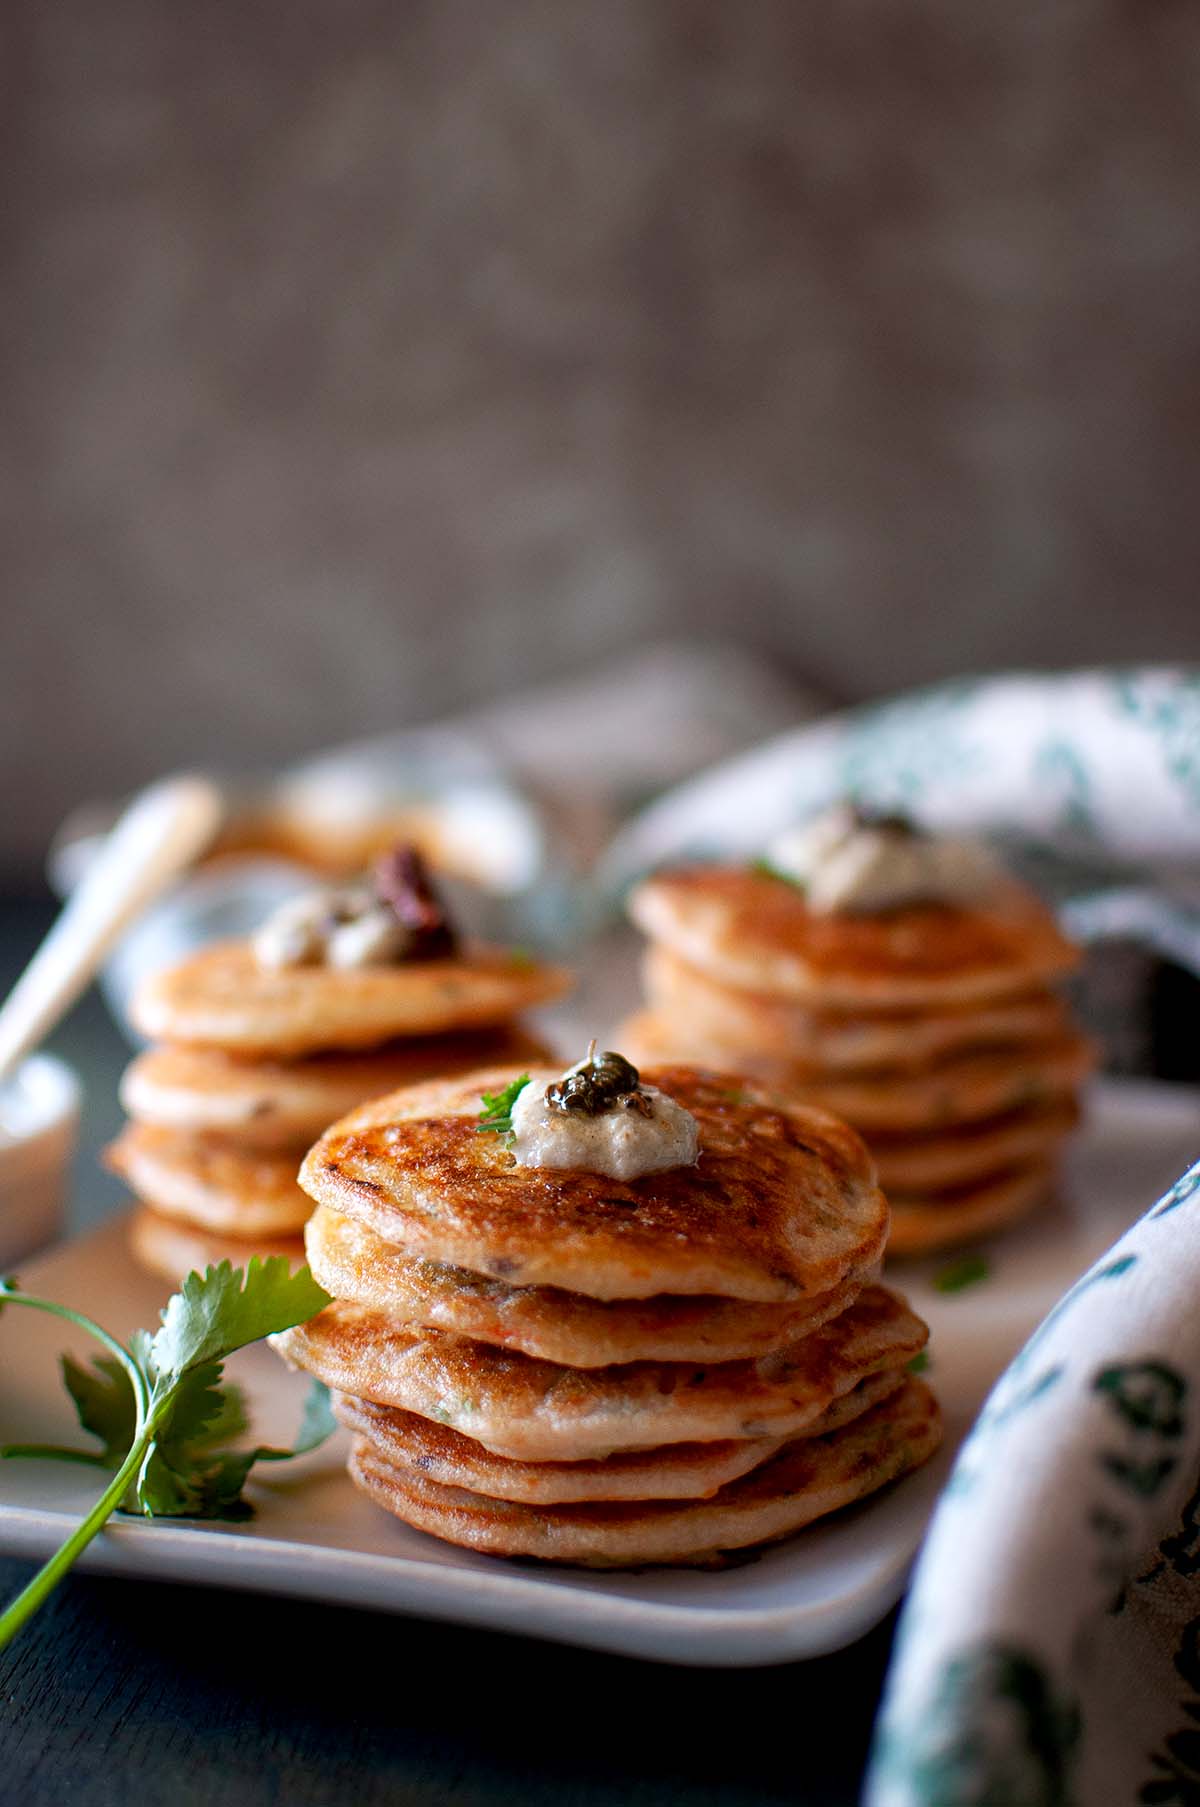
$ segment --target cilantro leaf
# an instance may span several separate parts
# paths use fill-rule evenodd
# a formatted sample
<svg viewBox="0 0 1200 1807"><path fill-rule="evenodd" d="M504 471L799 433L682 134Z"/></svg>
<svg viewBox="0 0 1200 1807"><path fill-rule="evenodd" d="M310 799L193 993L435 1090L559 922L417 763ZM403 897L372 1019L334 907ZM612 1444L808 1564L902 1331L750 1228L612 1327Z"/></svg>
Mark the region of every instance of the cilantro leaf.
<svg viewBox="0 0 1200 1807"><path fill-rule="evenodd" d="M330 1388L315 1377L311 1381L294 1447L290 1454L299 1456L319 1447L338 1427L332 1408Z"/></svg>
<svg viewBox="0 0 1200 1807"><path fill-rule="evenodd" d="M257 1451L219 1451L210 1461L194 1469L189 1479L191 1505L186 1516L201 1518L243 1521L253 1515L253 1507L243 1496L244 1486L256 1457Z"/></svg>
<svg viewBox="0 0 1200 1807"><path fill-rule="evenodd" d="M234 1268L228 1259L208 1268L203 1276L193 1271L163 1310L161 1327L154 1336L147 1353L158 1381L181 1376L197 1364L217 1360L254 1341L309 1319L330 1302L330 1296L316 1283L306 1265L293 1273L285 1256L262 1258L253 1256L244 1270Z"/></svg>
<svg viewBox="0 0 1200 1807"><path fill-rule="evenodd" d="M169 1400L158 1420L156 1440L162 1449L196 1447L231 1440L245 1429L247 1421L240 1390L232 1386L222 1387L223 1363L216 1361L203 1363L187 1372L173 1387Z"/></svg>
<svg viewBox="0 0 1200 1807"><path fill-rule="evenodd" d="M160 1440L138 1490L144 1512L149 1504L150 1515L246 1519L254 1510L241 1496L252 1467L260 1461L281 1462L316 1449L337 1427L329 1402L329 1389L316 1379L310 1385L295 1445L284 1449L260 1445L243 1451L222 1447L219 1426L211 1423L193 1439L184 1433Z"/></svg>
<svg viewBox="0 0 1200 1807"><path fill-rule="evenodd" d="M180 1405L186 1387L188 1396L199 1375L207 1373L204 1369L191 1371L177 1394L171 1418L172 1433L184 1436L190 1448L223 1446L233 1442L249 1429L249 1419L242 1390L236 1383L221 1381L221 1365L216 1364L213 1371L213 1378L205 1383L205 1393L215 1395L216 1409L210 1416L206 1409L202 1422L198 1401ZM185 1423L180 1412L186 1412L190 1422Z"/></svg>
<svg viewBox="0 0 1200 1807"><path fill-rule="evenodd" d="M240 1389L233 1385L221 1386L222 1363L211 1363L192 1370L176 1385L159 1426L151 1454L138 1479L135 1495L128 1508L148 1516L227 1516L224 1511L213 1511L217 1499L208 1477L221 1468L230 1452L224 1447L245 1431L248 1422ZM249 1516L249 1505L240 1516Z"/></svg>
<svg viewBox="0 0 1200 1807"><path fill-rule="evenodd" d="M126 1372L119 1362L110 1357L95 1358L90 1369L79 1364L67 1353L60 1358L64 1384L73 1401L81 1427L100 1441L103 1447L99 1460L107 1467L115 1470L119 1466L136 1433L137 1407L132 1385Z"/></svg>
<svg viewBox="0 0 1200 1807"><path fill-rule="evenodd" d="M219 1448L245 1431L247 1420L239 1388L221 1386L222 1364L214 1361L191 1370L175 1385L159 1417L153 1447L127 1508L147 1516L205 1516L201 1474L219 1460Z"/></svg>
<svg viewBox="0 0 1200 1807"><path fill-rule="evenodd" d="M496 1093L482 1091L481 1098L483 1108L479 1114L477 1134L492 1133L502 1135L512 1135L511 1113L517 1098L521 1092L530 1082L530 1075L527 1071Z"/></svg>
<svg viewBox="0 0 1200 1807"><path fill-rule="evenodd" d="M122 1501L119 1509L130 1514L148 1517L203 1517L203 1497L195 1475L172 1464L159 1444L153 1443L132 1488Z"/></svg>

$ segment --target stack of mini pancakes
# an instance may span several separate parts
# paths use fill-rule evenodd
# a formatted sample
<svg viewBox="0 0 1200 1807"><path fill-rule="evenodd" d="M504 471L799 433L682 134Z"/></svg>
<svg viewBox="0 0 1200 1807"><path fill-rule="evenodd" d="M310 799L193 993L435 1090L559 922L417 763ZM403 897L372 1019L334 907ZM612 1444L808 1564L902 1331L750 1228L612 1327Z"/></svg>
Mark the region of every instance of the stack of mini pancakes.
<svg viewBox="0 0 1200 1807"><path fill-rule="evenodd" d="M301 1156L325 1127L361 1101L430 1075L464 1072L489 1059L526 1063L545 1058L546 1048L511 1021L519 1011L562 995L566 974L499 949L463 948L442 958L345 970L319 965L273 970L262 967L249 942L215 944L154 978L133 1000L132 1020L154 1043L124 1074L120 1096L131 1121L107 1154L142 1203L130 1229L133 1247L143 1264L171 1279L225 1257L240 1265L252 1253L282 1253L302 1261L301 1229L311 1207L296 1178Z"/></svg>
<svg viewBox="0 0 1200 1807"><path fill-rule="evenodd" d="M413 1527L482 1552L596 1566L718 1562L726 1552L776 1540L886 1484L928 1458L941 1436L937 1408L927 1388L907 1371L928 1333L901 1298L873 1282L887 1233L887 1206L860 1138L825 1112L771 1104L755 1087L678 1066L642 1076L692 1113L699 1127L699 1164L621 1181L581 1169L517 1166L502 1137L480 1130L480 1099L515 1080L514 1068L404 1090L356 1111L325 1134L306 1158L300 1181L318 1203L305 1235L312 1271L336 1301L309 1323L272 1340L285 1359L333 1387L337 1412L353 1432L350 1475L370 1497ZM529 1082L543 1089L559 1076L543 1068Z"/></svg>
<svg viewBox="0 0 1200 1807"><path fill-rule="evenodd" d="M815 914L796 885L760 869L698 868L657 875L634 890L629 913L651 941L643 966L647 1007L615 1033L636 1063L687 1058L750 1073L764 1083L845 1117L867 1140L892 1207L891 1253L923 1253L971 1241L1021 1217L1051 1196L1061 1144L1077 1122L1079 1088L1093 1065L1093 1049L1075 1030L1053 985L1075 966L1078 956L1038 898L1008 878L988 898L968 907L918 903L874 913Z"/></svg>

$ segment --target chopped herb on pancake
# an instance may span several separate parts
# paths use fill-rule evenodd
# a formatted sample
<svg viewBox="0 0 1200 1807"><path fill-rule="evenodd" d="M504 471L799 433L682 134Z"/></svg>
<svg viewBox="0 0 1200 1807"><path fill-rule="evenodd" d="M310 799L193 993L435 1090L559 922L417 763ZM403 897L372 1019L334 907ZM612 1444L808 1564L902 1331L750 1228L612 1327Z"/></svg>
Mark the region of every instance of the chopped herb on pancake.
<svg viewBox="0 0 1200 1807"><path fill-rule="evenodd" d="M934 1289L943 1294L952 1294L982 1282L990 1276L990 1263L981 1255L967 1255L943 1268L933 1277Z"/></svg>
<svg viewBox="0 0 1200 1807"><path fill-rule="evenodd" d="M493 1133L504 1136L511 1136L513 1129L511 1111L520 1093L530 1082L530 1076L527 1071L496 1092L482 1091L481 1098L483 1108L479 1114L478 1134Z"/></svg>

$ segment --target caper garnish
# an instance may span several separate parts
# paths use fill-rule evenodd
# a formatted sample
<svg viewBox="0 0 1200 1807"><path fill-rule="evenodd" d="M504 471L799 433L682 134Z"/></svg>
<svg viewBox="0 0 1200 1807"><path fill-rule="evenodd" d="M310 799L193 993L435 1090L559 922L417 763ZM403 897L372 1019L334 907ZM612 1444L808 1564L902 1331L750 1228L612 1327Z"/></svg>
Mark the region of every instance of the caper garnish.
<svg viewBox="0 0 1200 1807"><path fill-rule="evenodd" d="M546 1102L554 1109L598 1115L619 1104L627 1108L643 1109L646 1102L639 1090L640 1076L636 1067L616 1051L605 1051L597 1056L593 1042L585 1062L546 1089Z"/></svg>

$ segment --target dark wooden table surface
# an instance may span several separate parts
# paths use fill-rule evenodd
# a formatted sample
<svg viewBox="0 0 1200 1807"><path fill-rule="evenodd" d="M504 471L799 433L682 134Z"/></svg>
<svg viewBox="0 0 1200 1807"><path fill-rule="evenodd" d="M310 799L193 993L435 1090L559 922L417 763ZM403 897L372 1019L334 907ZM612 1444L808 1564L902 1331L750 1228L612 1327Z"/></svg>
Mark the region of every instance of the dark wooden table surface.
<svg viewBox="0 0 1200 1807"><path fill-rule="evenodd" d="M752 1671L705 1671L646 1664L455 1627L252 1595L73 1575L0 1660L0 1804L4 1807L158 1807L374 1807L378 1803L460 1807L509 1802L530 1807L727 1807L776 1802L796 1807L848 1807L855 1801L891 1640L890 1622L847 1651L822 1660ZM84 1228L120 1202L120 1188L96 1169L96 1152L120 1122L115 1083L127 1051L97 996L83 1003L50 1044L80 1070L88 1087L84 1128L71 1208L71 1228ZM0 996L50 920L48 905L0 903ZM0 1559L0 1599L9 1597L33 1570L27 1564Z"/></svg>
<svg viewBox="0 0 1200 1807"><path fill-rule="evenodd" d="M705 1671L654 1666L475 1631L278 1599L74 1576L0 1661L0 1799L9 1807L119 1807L138 1801L180 1807L365 1807L394 1802L460 1807L503 1802L528 1807L723 1807L734 1803L845 1804L853 1802L888 1651L888 1627L838 1656L769 1670ZM19 1583L25 1565L0 1561L0 1589Z"/></svg>

